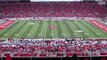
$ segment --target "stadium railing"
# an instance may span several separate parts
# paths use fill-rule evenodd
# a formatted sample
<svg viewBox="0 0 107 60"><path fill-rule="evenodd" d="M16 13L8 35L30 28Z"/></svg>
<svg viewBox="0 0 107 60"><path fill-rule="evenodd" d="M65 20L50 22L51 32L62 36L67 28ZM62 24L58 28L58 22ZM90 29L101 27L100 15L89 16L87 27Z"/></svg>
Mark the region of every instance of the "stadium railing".
<svg viewBox="0 0 107 60"><path fill-rule="evenodd" d="M77 56L82 57L96 57L105 56L103 57L107 56L107 53L103 52L70 52L72 53L68 52L69 53L59 52L52 53L46 52L48 53L6 53L5 54L3 53L0 54L0 57L6 57L6 54L7 54L8 54L12 57L72 57L73 54L77 54Z"/></svg>
<svg viewBox="0 0 107 60"><path fill-rule="evenodd" d="M49 20L58 20L56 21L61 20L82 20L80 19L89 20L100 20L100 18L97 18L93 17L95 18L91 17L25 17L21 18L8 18L8 20L44 20L42 21ZM7 20L5 19L0 19L1 20Z"/></svg>

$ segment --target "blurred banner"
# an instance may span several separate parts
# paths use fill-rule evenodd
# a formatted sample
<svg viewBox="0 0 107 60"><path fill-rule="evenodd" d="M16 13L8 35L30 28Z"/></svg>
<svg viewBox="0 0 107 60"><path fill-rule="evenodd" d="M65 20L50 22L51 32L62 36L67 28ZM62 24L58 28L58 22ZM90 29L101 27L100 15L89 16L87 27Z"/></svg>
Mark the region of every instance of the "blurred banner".
<svg viewBox="0 0 107 60"><path fill-rule="evenodd" d="M30 0L0 0L0 2L30 2Z"/></svg>
<svg viewBox="0 0 107 60"><path fill-rule="evenodd" d="M67 2L78 1L84 1L82 0L30 0L30 2L58 2L62 1L63 2Z"/></svg>
<svg viewBox="0 0 107 60"><path fill-rule="evenodd" d="M0 2L13 2L20 1L22 0L0 0Z"/></svg>

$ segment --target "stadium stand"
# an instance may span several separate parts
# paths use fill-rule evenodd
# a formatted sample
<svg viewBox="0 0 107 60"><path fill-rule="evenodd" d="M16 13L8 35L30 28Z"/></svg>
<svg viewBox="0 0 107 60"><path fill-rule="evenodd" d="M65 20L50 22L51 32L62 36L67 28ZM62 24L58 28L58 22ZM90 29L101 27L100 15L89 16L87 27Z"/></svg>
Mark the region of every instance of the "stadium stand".
<svg viewBox="0 0 107 60"><path fill-rule="evenodd" d="M18 58L31 58L31 59L29 59L29 60L33 60L33 58L37 57L36 58L47 58L47 57L54 57L54 58L59 58L60 57L63 58L63 57L68 57L68 58L73 56L73 54L77 54L77 56L79 56L79 57L86 57L83 59L83 58L81 58L80 60L95 60L95 59L92 59L92 57L101 57L101 59L98 59L98 60L107 60L106 56L107 56L107 40L106 39L95 39L95 40L91 40L92 38L88 40L87 38L86 40L84 39L84 40L76 40L75 38L74 40L58 40L56 39L56 40L36 40L36 39L26 39L25 37L19 37L22 38L22 39L14 40L14 38L15 36L13 36L13 38L11 38L12 35L9 36L9 37L7 38L7 40L0 40L0 57L2 58L0 60L2 60L3 57L3 60L4 60L4 57L6 57L6 55L10 57L18 57ZM40 3L38 2L38 3L30 3L28 2L28 3L0 3L0 19L6 19L6 20L0 20L0 31L2 30L3 31L3 29L7 28L9 26L16 21L15 20L11 20L12 19L8 20L9 18L27 18L27 17L92 17L92 18L104 18L107 17L107 9L105 5L98 5L96 2L91 2L89 3L89 2L77 2L76 3L74 2L72 3L72 2L67 2L65 3L65 2L57 2L57 3L55 2ZM107 32L107 26L106 25L98 21L90 19L90 20L87 19L88 22L91 23L94 26L94 25L104 31L105 33ZM48 27L50 30L52 30L57 27L53 25L50 25ZM5 31L4 32L0 32L1 33L1 35L4 35L3 37L6 36L7 34L3 34ZM81 26L83 26L84 28L85 24L84 23L81 22ZM35 23L32 24L31 22L29 25L32 25L27 27L29 27L33 26ZM81 30L82 32L78 32L84 34L85 37L85 35L84 32L85 30L83 32L82 29ZM79 27L78 22L77 25L75 24L75 22L74 23L77 27ZM13 35L20 35L20 34L13 34ZM18 32L18 30L16 30L15 32L12 33ZM89 30L91 30L91 28L89 28ZM88 31L88 29L86 29L86 31ZM88 34L90 34L90 33L86 34L88 36ZM58 60L62 60L62 59L58 59ZM79 28L76 29L79 30ZM36 36L36 33L35 33L35 36ZM99 34L99 33L96 33L96 34ZM10 54L10 55L7 55L7 54ZM25 59L25 60L28 60L28 59ZM25 38L26 40L23 39ZM50 20L52 19L50 18ZM22 26L24 26L24 24ZM83 23L84 25L82 25ZM27 32L26 30L25 32ZM72 31L71 33L73 33ZM7 58L7 60L9 59ZM41 26L38 26L41 27ZM17 59L14 59L17 60ZM67 59L70 60L70 59ZM71 31L72 29L70 31ZM28 32L29 32L30 30ZM97 35L95 37L96 37Z"/></svg>
<svg viewBox="0 0 107 60"><path fill-rule="evenodd" d="M107 9L106 9L105 5L99 5L96 3L89 3L85 2L87 3L77 2L79 3L9 3L3 4L5 3L0 4L1 8L0 6L1 10L0 11L3 17L1 18L16 18L31 17L76 17L74 16L79 17L106 17L107 13Z"/></svg>
<svg viewBox="0 0 107 60"><path fill-rule="evenodd" d="M105 55L106 57L107 53L107 48L106 44L107 46L107 42L106 40L100 41L102 40L94 40L82 41L78 40L80 41L76 40L75 41L67 40L69 41L63 40L55 40L49 41L37 40L33 40L29 39L31 40L25 40L9 41L1 41L0 44L0 52L1 54L12 53L11 55L16 57L18 56L22 57L27 56L44 57L62 57L71 56L75 53L79 56L103 56Z"/></svg>
<svg viewBox="0 0 107 60"><path fill-rule="evenodd" d="M2 24L7 20L0 20L0 24Z"/></svg>

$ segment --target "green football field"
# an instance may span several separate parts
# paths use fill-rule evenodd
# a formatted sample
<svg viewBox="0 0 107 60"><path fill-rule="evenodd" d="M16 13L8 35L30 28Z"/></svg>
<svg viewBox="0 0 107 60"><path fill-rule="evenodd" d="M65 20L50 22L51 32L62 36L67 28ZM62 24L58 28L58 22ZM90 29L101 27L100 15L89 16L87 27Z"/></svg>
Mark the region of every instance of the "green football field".
<svg viewBox="0 0 107 60"><path fill-rule="evenodd" d="M93 38L107 38L107 33L104 32L95 26L92 25L86 21L83 20L77 21L78 20L74 21L75 20L69 21L32 21L34 20L29 21L23 20L19 20L21 21L18 21L14 24L7 28L3 30L0 30L0 38L61 38L65 37L63 38L72 37L78 37Z"/></svg>

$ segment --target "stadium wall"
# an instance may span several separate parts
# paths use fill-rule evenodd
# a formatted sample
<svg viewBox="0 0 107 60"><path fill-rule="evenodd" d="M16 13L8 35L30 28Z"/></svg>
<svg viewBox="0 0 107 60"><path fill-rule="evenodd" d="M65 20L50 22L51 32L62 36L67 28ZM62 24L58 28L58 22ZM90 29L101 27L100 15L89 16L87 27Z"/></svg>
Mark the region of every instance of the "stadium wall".
<svg viewBox="0 0 107 60"><path fill-rule="evenodd" d="M25 18L12 18L4 19L0 19L1 20L45 20L43 21L48 20L101 20L101 18L97 18L87 17L29 17Z"/></svg>
<svg viewBox="0 0 107 60"><path fill-rule="evenodd" d="M71 60L72 57L68 57L56 58L40 58L42 57L38 58L31 58L33 57L22 58L18 57L20 58L12 58L12 60ZM106 60L107 58L107 57L99 56L101 57L98 56L96 57L79 57L79 60ZM5 58L0 58L0 60L5 60Z"/></svg>

